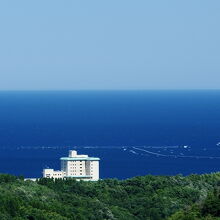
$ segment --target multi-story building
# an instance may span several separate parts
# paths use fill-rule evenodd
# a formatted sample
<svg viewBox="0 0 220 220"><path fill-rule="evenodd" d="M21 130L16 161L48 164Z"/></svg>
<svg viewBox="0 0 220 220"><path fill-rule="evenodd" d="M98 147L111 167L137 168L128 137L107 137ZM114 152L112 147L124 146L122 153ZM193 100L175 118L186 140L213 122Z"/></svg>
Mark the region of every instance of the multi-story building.
<svg viewBox="0 0 220 220"><path fill-rule="evenodd" d="M43 172L43 177L48 178L75 178L78 180L88 180L97 181L99 178L99 160L101 159L94 157L90 157L87 155L78 155L76 150L70 150L69 152L69 156L60 158L61 162L61 171L56 171L52 169L44 169Z"/></svg>

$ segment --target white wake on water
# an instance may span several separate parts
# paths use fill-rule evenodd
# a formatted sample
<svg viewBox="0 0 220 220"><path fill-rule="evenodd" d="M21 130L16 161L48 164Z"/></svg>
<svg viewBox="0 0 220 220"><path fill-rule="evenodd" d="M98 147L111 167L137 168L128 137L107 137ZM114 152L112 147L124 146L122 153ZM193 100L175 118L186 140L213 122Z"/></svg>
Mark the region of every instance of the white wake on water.
<svg viewBox="0 0 220 220"><path fill-rule="evenodd" d="M132 147L133 149L138 150L143 152L147 152L145 153L157 156L164 157L180 158L187 158L202 159L220 159L220 157L216 156L205 156L197 155L199 156L195 155L181 155L167 154L163 154L154 152L144 149L136 147ZM173 153L172 151L171 153Z"/></svg>

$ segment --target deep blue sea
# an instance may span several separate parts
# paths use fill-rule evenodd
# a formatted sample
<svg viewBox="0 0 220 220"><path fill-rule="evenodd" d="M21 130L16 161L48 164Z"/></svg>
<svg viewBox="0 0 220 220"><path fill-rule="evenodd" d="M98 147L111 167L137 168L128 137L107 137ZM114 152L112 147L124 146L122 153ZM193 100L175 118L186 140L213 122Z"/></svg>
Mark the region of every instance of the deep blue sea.
<svg viewBox="0 0 220 220"><path fill-rule="evenodd" d="M59 169L60 165L59 157L68 155L68 149L77 149L79 153L100 157L100 178L110 178L114 177L122 179L139 175L151 174L156 175L167 175L180 174L187 175L193 173L207 173L220 171L220 91L164 91L84 91L62 92L0 92L0 173L7 173L29 177L41 177L42 169L47 167Z"/></svg>

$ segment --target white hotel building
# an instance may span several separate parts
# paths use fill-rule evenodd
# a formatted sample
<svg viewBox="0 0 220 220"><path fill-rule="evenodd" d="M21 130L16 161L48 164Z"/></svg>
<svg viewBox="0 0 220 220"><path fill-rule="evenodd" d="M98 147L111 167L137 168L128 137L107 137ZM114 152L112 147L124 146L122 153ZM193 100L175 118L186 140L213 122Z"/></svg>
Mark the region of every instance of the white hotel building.
<svg viewBox="0 0 220 220"><path fill-rule="evenodd" d="M87 156L89 155L78 155L76 150L70 150L69 153L69 157L64 157L60 158L61 162L61 169L60 171L56 171L53 169L44 169L43 172L43 177L46 178L75 178L78 180L96 181L99 180L99 162L100 158L92 157Z"/></svg>

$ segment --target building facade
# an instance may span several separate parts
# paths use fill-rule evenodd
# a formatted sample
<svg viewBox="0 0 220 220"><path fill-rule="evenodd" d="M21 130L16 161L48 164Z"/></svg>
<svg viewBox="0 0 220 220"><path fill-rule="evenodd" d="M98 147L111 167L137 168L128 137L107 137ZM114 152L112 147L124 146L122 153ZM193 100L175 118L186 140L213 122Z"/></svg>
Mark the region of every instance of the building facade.
<svg viewBox="0 0 220 220"><path fill-rule="evenodd" d="M78 180L96 181L99 180L99 163L100 159L96 157L90 157L87 155L78 155L76 150L70 150L69 152L69 156L60 158L61 162L61 171L56 171L52 169L44 169L43 172L43 177L46 178L75 178Z"/></svg>

